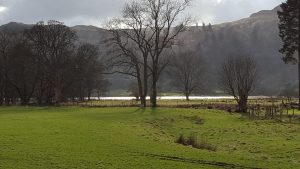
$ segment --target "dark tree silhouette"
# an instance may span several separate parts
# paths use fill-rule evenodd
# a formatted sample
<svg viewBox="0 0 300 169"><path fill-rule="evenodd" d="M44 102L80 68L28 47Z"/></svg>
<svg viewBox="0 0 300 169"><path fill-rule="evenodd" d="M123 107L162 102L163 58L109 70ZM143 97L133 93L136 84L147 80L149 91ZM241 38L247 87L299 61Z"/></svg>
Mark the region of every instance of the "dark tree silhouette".
<svg viewBox="0 0 300 169"><path fill-rule="evenodd" d="M0 34L0 105L2 105L4 101L6 105L8 105L10 99L8 79L7 80L8 75L7 75L9 67L8 66L8 62L9 52L12 46L12 39L8 33L4 31L1 31Z"/></svg>
<svg viewBox="0 0 300 169"><path fill-rule="evenodd" d="M283 43L283 48L279 51L285 55L283 59L285 63L289 63L298 64L298 69L299 91L299 98L298 109L300 109L300 20L300 1L298 0L287 0L286 2L281 4L281 10L278 11L278 16L280 21L279 26L280 34L279 34L282 39Z"/></svg>
<svg viewBox="0 0 300 169"><path fill-rule="evenodd" d="M151 85L151 101L152 107L157 107L157 83L162 72L166 67L168 63L168 59L164 56L166 49L171 48L176 37L185 30L186 26L189 22L189 18L179 21L179 17L190 3L191 0L142 0L140 1L133 1L125 6L123 10L123 16L110 24L113 29L109 28L113 34L113 38L112 39L118 47L125 59L121 59L121 63L128 66L126 74L133 75L137 78L139 86L139 91L142 102L146 96L148 87L148 76L151 75L152 84ZM140 84L143 84L143 90ZM134 70L134 74L132 74L132 70Z"/></svg>
<svg viewBox="0 0 300 169"><path fill-rule="evenodd" d="M176 88L186 96L186 100L189 100L189 97L191 94L200 90L202 77L204 68L203 67L202 60L198 53L196 51L188 50L182 50L184 51L179 51L174 54L170 63L170 74L172 78L173 84Z"/></svg>
<svg viewBox="0 0 300 169"><path fill-rule="evenodd" d="M102 59L99 54L97 46L86 43L78 43L76 33L62 23L57 21L48 21L48 23L40 22L33 26L29 29L22 32L14 33L10 33L6 31L0 31L0 106L4 101L6 105L20 103L23 105L34 103L49 105L55 103L59 104L64 101L79 99L83 100L86 98L91 99L92 94L100 96L106 92L108 83L103 76L103 68Z"/></svg>
<svg viewBox="0 0 300 169"><path fill-rule="evenodd" d="M15 89L21 101L22 106L23 105L27 105L32 97L33 96L38 79L37 76L38 74L36 58L33 54L29 45L26 39L17 39L18 42L12 47L7 64L7 66L12 68L8 70L7 77L8 80L10 85Z"/></svg>
<svg viewBox="0 0 300 169"><path fill-rule="evenodd" d="M47 68L45 73L47 77L54 87L55 102L58 104L63 100L62 93L65 86L65 80L68 69L70 69L70 64L72 57L72 53L74 49L74 43L77 39L76 33L62 23L57 21L52 20L45 24L44 22L40 22L35 25L26 33L27 37L31 42L35 49L34 51L40 58L42 65Z"/></svg>
<svg viewBox="0 0 300 169"><path fill-rule="evenodd" d="M148 94L148 81L150 76L149 63L149 59L150 49L148 45L152 43L153 37L154 36L150 31L151 29L149 23L149 16L146 15L147 10L147 6L143 5L146 0L142 2L134 1L125 5L122 12L122 17L115 19L111 20L108 26L109 30L111 34L110 42L114 44L114 48L112 50L114 51L114 55L112 59L113 66L118 68L115 72L127 75L134 77L137 81L138 92L141 103L146 108L146 98Z"/></svg>
<svg viewBox="0 0 300 169"><path fill-rule="evenodd" d="M75 68L74 72L76 72L76 75L74 75L75 79L76 79L75 84L77 84L78 88L77 90L79 94L79 96L78 96L80 100L84 100L85 96L87 96L89 101L90 99L94 89L96 89L99 82L100 84L102 79L103 80L101 72L103 67L99 59L99 55L98 48L94 45L87 43L83 43L85 44L82 44L78 47L76 56L75 61Z"/></svg>
<svg viewBox="0 0 300 169"><path fill-rule="evenodd" d="M180 16L191 2L191 0L144 0L143 5L148 9L146 13L148 17L149 22L148 24L151 29L151 33L153 36L153 40L151 44L147 44L150 50L151 62L151 71L152 77L151 92L152 90L151 99L151 107L157 107L157 84L160 76L168 64L168 60L164 54L167 48L171 48L174 42L178 35L185 31L188 24L190 20L189 18L179 21L178 20Z"/></svg>
<svg viewBox="0 0 300 169"><path fill-rule="evenodd" d="M247 106L248 98L251 92L255 89L255 85L257 81L258 76L257 73L257 68L255 60L251 57L228 57L224 62L222 67L222 71L220 73L221 81L221 86L226 93L234 97L238 104L239 110L237 111L245 113L247 112Z"/></svg>

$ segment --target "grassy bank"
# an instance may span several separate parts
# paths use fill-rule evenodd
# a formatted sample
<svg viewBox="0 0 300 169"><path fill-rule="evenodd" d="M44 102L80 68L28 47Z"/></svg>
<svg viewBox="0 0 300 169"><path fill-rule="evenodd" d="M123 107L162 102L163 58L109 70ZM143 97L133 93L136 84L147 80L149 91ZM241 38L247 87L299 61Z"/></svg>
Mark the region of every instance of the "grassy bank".
<svg viewBox="0 0 300 169"><path fill-rule="evenodd" d="M223 111L161 108L156 110L148 109L144 110L136 108L84 108L72 107L52 108L9 107L0 109L0 168L105 168L148 168L168 168L172 169L183 168L300 168L300 125L276 123L272 121L251 121L241 117L237 114L230 114ZM215 151L194 148L175 143L175 140L182 134L186 137L195 136L197 140L216 147Z"/></svg>

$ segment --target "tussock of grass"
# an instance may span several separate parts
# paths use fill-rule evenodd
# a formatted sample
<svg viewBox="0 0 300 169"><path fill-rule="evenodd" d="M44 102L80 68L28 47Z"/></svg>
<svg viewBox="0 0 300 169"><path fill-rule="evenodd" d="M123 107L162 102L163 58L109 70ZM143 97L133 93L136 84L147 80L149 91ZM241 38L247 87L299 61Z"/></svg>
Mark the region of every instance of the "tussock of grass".
<svg viewBox="0 0 300 169"><path fill-rule="evenodd" d="M199 141L196 135L192 134L187 138L186 139L182 133L176 140L175 142L179 144L181 144L185 146L192 146L194 148L207 150L212 151L216 151L217 149L217 147L211 144L204 140L201 140Z"/></svg>

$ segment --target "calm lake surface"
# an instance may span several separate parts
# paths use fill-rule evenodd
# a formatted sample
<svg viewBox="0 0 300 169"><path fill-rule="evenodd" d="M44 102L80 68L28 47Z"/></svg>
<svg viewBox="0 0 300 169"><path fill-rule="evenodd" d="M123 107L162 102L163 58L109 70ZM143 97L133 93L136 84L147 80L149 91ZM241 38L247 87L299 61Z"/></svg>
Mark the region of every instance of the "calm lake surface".
<svg viewBox="0 0 300 169"><path fill-rule="evenodd" d="M233 97L227 96L190 96L190 99L193 100L210 100L227 99L234 99ZM93 97L92 99L97 100L133 100L136 98L134 97L100 97L100 99L98 97ZM186 99L185 96L162 96L158 97L158 100L184 100ZM271 97L265 96L251 96L248 98L253 99L262 99L269 98ZM147 97L147 99L150 99L150 97Z"/></svg>

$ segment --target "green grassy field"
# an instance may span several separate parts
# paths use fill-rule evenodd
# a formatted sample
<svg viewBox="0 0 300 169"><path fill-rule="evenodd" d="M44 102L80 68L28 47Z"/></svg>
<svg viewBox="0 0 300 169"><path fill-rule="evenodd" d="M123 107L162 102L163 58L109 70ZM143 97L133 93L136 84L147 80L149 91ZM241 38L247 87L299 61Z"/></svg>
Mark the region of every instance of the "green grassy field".
<svg viewBox="0 0 300 169"><path fill-rule="evenodd" d="M27 168L81 168L106 168L117 169L133 168L140 169L144 168L151 169L216 168L300 168L300 125L294 124L284 124L271 121L251 121L241 117L237 114L230 114L223 111L161 108L154 110L150 109L126 108L86 108L70 107L54 108L9 107L0 109L0 168L10 169ZM187 136L192 134L197 136L199 141L203 141L217 147L216 151L194 148L174 143L180 134ZM203 123L198 123L200 118Z"/></svg>

